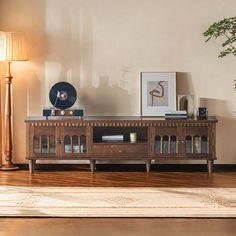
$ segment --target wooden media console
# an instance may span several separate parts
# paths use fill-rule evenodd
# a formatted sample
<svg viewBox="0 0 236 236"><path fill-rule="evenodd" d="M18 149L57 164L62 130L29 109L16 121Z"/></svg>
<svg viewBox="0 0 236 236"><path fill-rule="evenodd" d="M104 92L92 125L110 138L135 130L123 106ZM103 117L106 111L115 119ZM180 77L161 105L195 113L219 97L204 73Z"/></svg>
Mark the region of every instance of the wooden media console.
<svg viewBox="0 0 236 236"><path fill-rule="evenodd" d="M44 117L27 117L25 121L27 126L26 146L27 154L26 158L29 162L29 168L31 173L35 171L36 160L86 160L90 161L91 172L96 170L96 160L107 160L111 161L122 160L141 160L145 163L147 172L149 172L151 167L151 162L155 160L159 161L166 160L205 160L207 164L209 173L212 173L213 163L216 158L216 127L217 119L214 117L209 117L205 120L191 119L183 119L179 120L175 119L167 120L163 118L123 117L117 117L85 117L82 119L76 118L54 117L47 119ZM103 141L103 136L113 136L118 135L123 137L122 141ZM134 143L130 141L130 133L136 133L137 139Z"/></svg>

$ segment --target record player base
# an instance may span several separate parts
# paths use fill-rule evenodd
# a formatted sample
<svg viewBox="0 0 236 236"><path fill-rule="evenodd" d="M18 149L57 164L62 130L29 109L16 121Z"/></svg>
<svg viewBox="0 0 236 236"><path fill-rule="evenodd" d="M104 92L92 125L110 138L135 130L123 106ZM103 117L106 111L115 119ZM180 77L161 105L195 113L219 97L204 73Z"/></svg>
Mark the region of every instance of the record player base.
<svg viewBox="0 0 236 236"><path fill-rule="evenodd" d="M205 120L192 119L178 120L167 120L160 118L123 117L84 117L84 119L55 117L51 119L46 119L42 117L28 117L25 121L27 126L26 147L30 173L34 173L37 160L52 160L56 162L58 160L86 160L90 162L90 168L93 173L96 169L96 161L109 161L109 163L114 163L119 160L137 160L144 163L148 173L151 168L151 163L172 160L177 162L181 160L192 161L206 161L208 169L208 173L212 174L216 150L215 139L217 118L213 117L209 117ZM104 136L117 136L122 135L123 141L102 141ZM137 139L132 143L130 139L131 133L136 133Z"/></svg>

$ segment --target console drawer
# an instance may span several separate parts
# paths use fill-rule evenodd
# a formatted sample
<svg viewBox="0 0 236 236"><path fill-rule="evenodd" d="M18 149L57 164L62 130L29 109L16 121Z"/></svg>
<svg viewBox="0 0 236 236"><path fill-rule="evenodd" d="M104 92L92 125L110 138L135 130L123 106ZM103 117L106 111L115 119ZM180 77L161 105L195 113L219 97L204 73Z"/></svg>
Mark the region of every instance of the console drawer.
<svg viewBox="0 0 236 236"><path fill-rule="evenodd" d="M136 158L144 158L148 157L148 145L147 143L131 144L120 144L116 143L118 144L94 144L93 147L93 155L94 157L109 158L122 158L131 157L135 159Z"/></svg>

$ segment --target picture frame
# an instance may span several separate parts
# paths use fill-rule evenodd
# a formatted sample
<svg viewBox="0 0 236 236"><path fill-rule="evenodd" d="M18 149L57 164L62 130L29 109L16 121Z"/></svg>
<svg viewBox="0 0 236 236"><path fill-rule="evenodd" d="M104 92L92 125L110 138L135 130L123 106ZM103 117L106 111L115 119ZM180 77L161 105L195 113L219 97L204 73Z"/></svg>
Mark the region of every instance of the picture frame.
<svg viewBox="0 0 236 236"><path fill-rule="evenodd" d="M145 117L152 116L157 116L161 117L166 115L164 114L169 111L176 111L176 72L141 72L140 79L141 77L141 116Z"/></svg>

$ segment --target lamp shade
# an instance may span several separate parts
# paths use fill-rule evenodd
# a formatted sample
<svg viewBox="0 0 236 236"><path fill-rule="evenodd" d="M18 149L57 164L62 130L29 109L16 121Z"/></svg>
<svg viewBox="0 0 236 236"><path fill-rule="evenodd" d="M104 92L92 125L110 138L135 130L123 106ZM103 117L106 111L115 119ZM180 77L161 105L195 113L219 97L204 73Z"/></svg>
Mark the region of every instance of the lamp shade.
<svg viewBox="0 0 236 236"><path fill-rule="evenodd" d="M0 31L0 61L24 61L28 60L28 57L26 45L24 35L22 32L4 32Z"/></svg>

